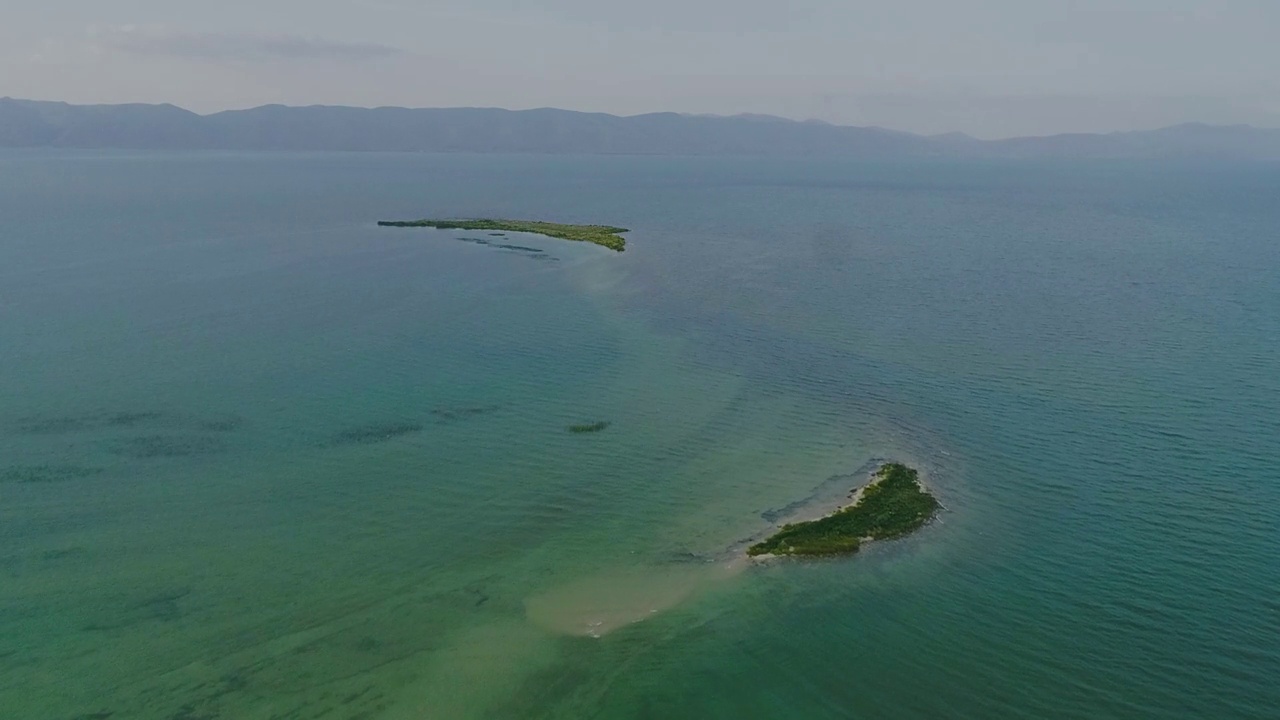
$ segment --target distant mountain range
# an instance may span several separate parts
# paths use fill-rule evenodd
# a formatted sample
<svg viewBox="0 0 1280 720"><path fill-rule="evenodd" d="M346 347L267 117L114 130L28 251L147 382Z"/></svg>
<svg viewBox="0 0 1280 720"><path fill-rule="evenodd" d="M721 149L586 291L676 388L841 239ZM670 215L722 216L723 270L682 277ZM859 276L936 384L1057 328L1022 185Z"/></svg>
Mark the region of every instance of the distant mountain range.
<svg viewBox="0 0 1280 720"><path fill-rule="evenodd" d="M42 147L169 150L360 151L593 154L837 156L875 158L926 157L1051 158L1201 158L1280 159L1280 130L1240 126L1180 125L1157 130L1101 134L1070 134L983 141L958 133L924 136L872 127L839 126L815 121L802 122L762 115L717 116L658 113L625 117L552 109L515 111L483 108L412 109L389 107L375 109L326 106L290 107L278 105L201 115L170 105L85 105L0 98L0 147Z"/></svg>

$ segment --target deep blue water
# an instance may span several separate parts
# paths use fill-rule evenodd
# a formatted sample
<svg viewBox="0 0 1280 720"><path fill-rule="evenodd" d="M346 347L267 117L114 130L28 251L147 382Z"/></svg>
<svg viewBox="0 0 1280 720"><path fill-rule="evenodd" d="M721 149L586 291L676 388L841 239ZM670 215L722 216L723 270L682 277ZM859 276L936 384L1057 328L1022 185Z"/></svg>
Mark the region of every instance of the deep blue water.
<svg viewBox="0 0 1280 720"><path fill-rule="evenodd" d="M0 716L19 718L993 718L1270 718L1280 705L1280 167L1273 165L958 163L383 155L183 155L11 152L0 157ZM744 565L735 550L781 508L839 497L877 457L916 464L948 509L924 532L838 561ZM458 241L478 234L376 228L375 219L492 215L629 226L626 253L525 235L502 240L540 253ZM575 436L567 425L608 419L606 432Z"/></svg>

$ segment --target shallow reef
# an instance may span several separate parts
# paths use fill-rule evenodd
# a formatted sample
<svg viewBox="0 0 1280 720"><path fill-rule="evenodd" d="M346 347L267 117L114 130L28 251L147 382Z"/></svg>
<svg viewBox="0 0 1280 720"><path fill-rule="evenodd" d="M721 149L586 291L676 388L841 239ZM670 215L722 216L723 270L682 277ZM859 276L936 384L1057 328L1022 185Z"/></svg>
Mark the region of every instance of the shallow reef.
<svg viewBox="0 0 1280 720"><path fill-rule="evenodd" d="M47 465L20 465L8 467L0 471L0 483L6 482L35 484L64 482L93 476L103 473L103 468L74 465Z"/></svg>
<svg viewBox="0 0 1280 720"><path fill-rule="evenodd" d="M28 417L19 419L14 425L14 431L20 434L61 434L84 431L94 427L94 423L84 417L65 416L63 417Z"/></svg>
<svg viewBox="0 0 1280 720"><path fill-rule="evenodd" d="M236 415L213 416L208 418L148 410L123 410L59 416L29 416L20 418L12 423L11 428L16 434L43 435L53 435L100 431L125 430L142 426L160 427L164 429L193 428L207 431L226 432L238 429L244 424L244 419Z"/></svg>
<svg viewBox="0 0 1280 720"><path fill-rule="evenodd" d="M332 437L330 444L335 445L364 444L370 444L388 441L403 436L419 432L424 429L424 425L418 422L408 421L377 423L354 427L340 432Z"/></svg>
<svg viewBox="0 0 1280 720"><path fill-rule="evenodd" d="M236 416L224 417L226 418L202 420L196 424L201 429L210 432L232 432L241 429L245 424L244 418Z"/></svg>
<svg viewBox="0 0 1280 720"><path fill-rule="evenodd" d="M215 438L199 435L151 435L125 439L117 444L113 450L117 454L137 459L184 457L211 454L223 451L225 447L221 441Z"/></svg>
<svg viewBox="0 0 1280 720"><path fill-rule="evenodd" d="M443 407L434 408L431 412L432 415L442 420L448 421L488 414L495 412L502 407L498 405L481 406Z"/></svg>
<svg viewBox="0 0 1280 720"><path fill-rule="evenodd" d="M484 238L464 237L457 237L458 241L487 246L497 249L520 253L533 254L541 254L546 252L542 249L525 246L492 242Z"/></svg>
<svg viewBox="0 0 1280 720"><path fill-rule="evenodd" d="M84 632L94 632L109 631L150 622L170 622L180 619L184 613L179 603L193 592L188 586L163 590L117 604L107 603L98 614L81 628Z"/></svg>
<svg viewBox="0 0 1280 720"><path fill-rule="evenodd" d="M102 424L111 427L131 427L140 424L160 420L162 416L159 412L118 412L102 416Z"/></svg>

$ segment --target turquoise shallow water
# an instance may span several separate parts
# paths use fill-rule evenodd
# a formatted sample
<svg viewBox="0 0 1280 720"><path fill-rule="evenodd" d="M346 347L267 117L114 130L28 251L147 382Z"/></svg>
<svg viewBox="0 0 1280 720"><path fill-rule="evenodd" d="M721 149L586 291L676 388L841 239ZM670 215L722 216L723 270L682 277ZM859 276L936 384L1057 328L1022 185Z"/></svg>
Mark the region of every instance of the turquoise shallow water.
<svg viewBox="0 0 1280 720"><path fill-rule="evenodd" d="M1280 264L1280 167L1113 164L899 164L758 160L338 155L166 155L10 153L0 155L0 717L24 718L327 718L1273 718L1280 707ZM734 550L787 508L822 505L856 485L871 462L888 456L921 466L948 510L921 534L841 561L744 566ZM513 251L457 240L475 233L376 229L373 220L441 215L530 217L631 226L627 253L521 235L502 241L544 252ZM601 434L571 435L567 425L610 420Z"/></svg>

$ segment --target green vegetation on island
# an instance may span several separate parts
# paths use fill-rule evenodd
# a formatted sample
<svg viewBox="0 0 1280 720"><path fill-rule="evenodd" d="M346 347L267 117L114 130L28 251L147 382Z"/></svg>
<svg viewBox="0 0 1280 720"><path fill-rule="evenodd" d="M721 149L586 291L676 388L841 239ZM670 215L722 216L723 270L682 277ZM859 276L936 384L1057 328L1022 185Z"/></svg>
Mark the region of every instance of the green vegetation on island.
<svg viewBox="0 0 1280 720"><path fill-rule="evenodd" d="M493 219L455 220L438 220L424 219L408 221L378 221L378 225L384 227L427 227L441 229L456 229L474 231L517 232L531 233L561 239L594 243L619 252L625 250L625 241L619 234L629 232L626 228L600 225L579 225L532 221L520 221Z"/></svg>
<svg viewBox="0 0 1280 720"><path fill-rule="evenodd" d="M608 428L612 424L608 421L597 421L599 422L570 425L567 430L572 433L593 433L600 432Z"/></svg>
<svg viewBox="0 0 1280 720"><path fill-rule="evenodd" d="M769 555L819 556L855 553L863 540L879 540L903 536L925 525L940 507L938 501L919 484L917 470L899 463L888 463L881 466L855 503L821 519L784 525L776 534L748 548L748 556Z"/></svg>

